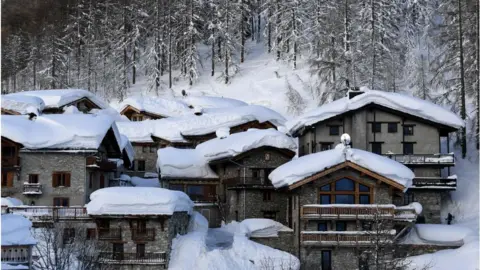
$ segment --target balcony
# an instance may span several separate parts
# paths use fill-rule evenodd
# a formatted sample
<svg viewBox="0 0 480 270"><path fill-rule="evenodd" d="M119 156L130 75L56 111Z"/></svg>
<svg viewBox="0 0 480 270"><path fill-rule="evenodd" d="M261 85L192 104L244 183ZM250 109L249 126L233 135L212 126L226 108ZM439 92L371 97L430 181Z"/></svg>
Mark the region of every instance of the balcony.
<svg viewBox="0 0 480 270"><path fill-rule="evenodd" d="M415 177L412 184L411 189L433 189L452 190L456 190L457 183L457 179L456 176L451 176L446 178L438 177Z"/></svg>
<svg viewBox="0 0 480 270"><path fill-rule="evenodd" d="M414 154L410 155L398 154L385 154L383 155L398 162L403 164L410 165L430 165L451 166L455 166L454 153L450 154Z"/></svg>
<svg viewBox="0 0 480 270"><path fill-rule="evenodd" d="M38 195L42 194L42 185L38 183L24 183L23 188L23 194L26 195Z"/></svg>
<svg viewBox="0 0 480 270"><path fill-rule="evenodd" d="M2 165L2 169L8 167L19 167L20 165L20 157L16 156L18 157L2 157L1 159Z"/></svg>
<svg viewBox="0 0 480 270"><path fill-rule="evenodd" d="M271 182L268 178L258 177L234 177L232 178L228 178L223 180L223 182L227 187L232 188L236 187L245 188L265 188L272 189L274 188Z"/></svg>
<svg viewBox="0 0 480 270"><path fill-rule="evenodd" d="M388 230L380 232L374 231L301 231L301 242L303 246L369 246L374 245L379 242L386 243L391 243L395 235L395 230Z"/></svg>
<svg viewBox="0 0 480 270"><path fill-rule="evenodd" d="M167 264L167 257L165 252L155 253L146 253L142 254L138 253L124 253L104 252L100 252L99 259L100 263L107 264L150 264L148 265Z"/></svg>
<svg viewBox="0 0 480 270"><path fill-rule="evenodd" d="M155 229L153 228L147 228L145 229L136 229L132 230L132 240L137 241L154 241L155 239Z"/></svg>
<svg viewBox="0 0 480 270"><path fill-rule="evenodd" d="M98 231L98 239L101 240L121 240L122 238L122 232L121 228L99 228Z"/></svg>
<svg viewBox="0 0 480 270"><path fill-rule="evenodd" d="M393 219L395 214L395 205L368 205L352 204L352 205L336 204L323 205L317 204L313 204L311 205L304 205L301 209L301 218L304 219L329 220L368 220L381 218L384 219Z"/></svg>
<svg viewBox="0 0 480 270"><path fill-rule="evenodd" d="M115 171L117 168L117 164L114 162L102 159L103 160L99 160L99 158L95 156L90 156L86 158L86 167L92 169L97 169L103 171Z"/></svg>
<svg viewBox="0 0 480 270"><path fill-rule="evenodd" d="M5 210L9 213L19 214L24 216L28 218L33 222L44 222L63 221L86 220L90 219L90 217L87 213L85 207L78 206L70 207L59 207L37 206L15 206L13 207L9 207Z"/></svg>

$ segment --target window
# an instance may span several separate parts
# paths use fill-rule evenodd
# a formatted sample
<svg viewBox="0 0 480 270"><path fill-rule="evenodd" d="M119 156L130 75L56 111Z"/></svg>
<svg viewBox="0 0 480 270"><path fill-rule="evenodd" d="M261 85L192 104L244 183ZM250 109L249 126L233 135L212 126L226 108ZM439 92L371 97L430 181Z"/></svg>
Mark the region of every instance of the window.
<svg viewBox="0 0 480 270"><path fill-rule="evenodd" d="M346 231L346 222L340 221L336 221L335 227L336 225L336 231Z"/></svg>
<svg viewBox="0 0 480 270"><path fill-rule="evenodd" d="M148 151L149 147L147 146L142 146L142 151L143 153L147 153L149 150Z"/></svg>
<svg viewBox="0 0 480 270"><path fill-rule="evenodd" d="M321 269L324 270L332 270L331 255L331 251L329 250L322 250L321 253Z"/></svg>
<svg viewBox="0 0 480 270"><path fill-rule="evenodd" d="M94 240L96 237L96 229L94 228L87 228L86 231L86 239L89 240Z"/></svg>
<svg viewBox="0 0 480 270"><path fill-rule="evenodd" d="M311 153L315 153L316 151L316 145L315 141L312 141L311 146Z"/></svg>
<svg viewBox="0 0 480 270"><path fill-rule="evenodd" d="M238 221L239 219L239 214L238 210L235 210L235 220Z"/></svg>
<svg viewBox="0 0 480 270"><path fill-rule="evenodd" d="M403 131L404 135L409 136L413 136L414 134L414 126L412 125L404 125L403 127Z"/></svg>
<svg viewBox="0 0 480 270"><path fill-rule="evenodd" d="M263 192L263 201L271 201L272 199L272 192L268 190L264 191Z"/></svg>
<svg viewBox="0 0 480 270"><path fill-rule="evenodd" d="M189 196L191 200L199 202L203 201L203 202L207 201L211 201L215 199L216 195L216 189L215 185L187 185L186 188L186 192Z"/></svg>
<svg viewBox="0 0 480 270"><path fill-rule="evenodd" d="M169 187L170 190L174 190L181 191L183 192L184 190L184 186L181 184L170 184Z"/></svg>
<svg viewBox="0 0 480 270"><path fill-rule="evenodd" d="M2 146L2 156L7 157L14 157L16 153L16 148L13 146Z"/></svg>
<svg viewBox="0 0 480 270"><path fill-rule="evenodd" d="M89 187L90 189L93 188L93 174L94 176L93 172L90 172L89 175Z"/></svg>
<svg viewBox="0 0 480 270"><path fill-rule="evenodd" d="M339 126L330 126L329 129L329 135L339 135L340 131L339 130Z"/></svg>
<svg viewBox="0 0 480 270"><path fill-rule="evenodd" d="M136 249L136 255L137 259L145 258L145 244L137 244Z"/></svg>
<svg viewBox="0 0 480 270"><path fill-rule="evenodd" d="M61 186L66 187L70 187L70 180L71 176L70 172L54 172L52 175L52 187L57 187Z"/></svg>
<svg viewBox="0 0 480 270"><path fill-rule="evenodd" d="M404 193L404 198L403 196L404 203L403 201L404 205L407 205L413 202L415 202L414 193L408 192L406 193Z"/></svg>
<svg viewBox="0 0 480 270"><path fill-rule="evenodd" d="M388 133L397 133L398 130L397 123L388 123Z"/></svg>
<svg viewBox="0 0 480 270"><path fill-rule="evenodd" d="M156 153L157 149L157 147L155 146L150 146L150 153Z"/></svg>
<svg viewBox="0 0 480 270"><path fill-rule="evenodd" d="M53 199L53 204L54 206L67 207L69 206L69 198L59 197L57 197Z"/></svg>
<svg viewBox="0 0 480 270"><path fill-rule="evenodd" d="M137 171L145 171L145 160L137 160Z"/></svg>
<svg viewBox="0 0 480 270"><path fill-rule="evenodd" d="M382 143L376 142L372 142L371 145L373 154L374 153L380 155L382 154Z"/></svg>
<svg viewBox="0 0 480 270"><path fill-rule="evenodd" d="M413 143L405 143L404 141L403 146L403 154L406 155L410 155L414 154L414 148Z"/></svg>
<svg viewBox="0 0 480 270"><path fill-rule="evenodd" d="M29 174L29 176L28 183L32 184L36 184L39 183L38 178L38 174Z"/></svg>
<svg viewBox="0 0 480 270"><path fill-rule="evenodd" d="M105 186L105 177L102 173L100 176L100 188L104 188Z"/></svg>
<svg viewBox="0 0 480 270"><path fill-rule="evenodd" d="M319 203L322 204L370 204L372 196L372 188L366 185L360 183L348 178L341 178L331 183L321 186L319 190Z"/></svg>
<svg viewBox="0 0 480 270"><path fill-rule="evenodd" d="M123 260L124 256L124 248L123 243L113 243L113 258L116 260Z"/></svg>
<svg viewBox="0 0 480 270"><path fill-rule="evenodd" d="M367 221L363 221L361 225L363 230L366 231L371 231L372 229L372 222Z"/></svg>
<svg viewBox="0 0 480 270"><path fill-rule="evenodd" d="M259 178L260 177L259 170L257 169L252 169L252 178Z"/></svg>
<svg viewBox="0 0 480 270"><path fill-rule="evenodd" d="M327 225L327 223L325 222L319 222L318 225L317 230L320 231L326 231L328 230Z"/></svg>
<svg viewBox="0 0 480 270"><path fill-rule="evenodd" d="M73 243L75 236L75 229L73 228L64 228L63 235L63 243L65 244L69 244Z"/></svg>
<svg viewBox="0 0 480 270"><path fill-rule="evenodd" d="M320 143L320 150L323 151L329 150L333 148L333 143L327 142L323 143Z"/></svg>
<svg viewBox="0 0 480 270"><path fill-rule="evenodd" d="M14 172L10 172L2 171L1 176L1 186L4 187L13 187Z"/></svg>
<svg viewBox="0 0 480 270"><path fill-rule="evenodd" d="M263 211L263 217L269 219L276 220L276 212L274 211Z"/></svg>
<svg viewBox="0 0 480 270"><path fill-rule="evenodd" d="M373 122L372 125L372 133L381 133L381 123L377 122Z"/></svg>

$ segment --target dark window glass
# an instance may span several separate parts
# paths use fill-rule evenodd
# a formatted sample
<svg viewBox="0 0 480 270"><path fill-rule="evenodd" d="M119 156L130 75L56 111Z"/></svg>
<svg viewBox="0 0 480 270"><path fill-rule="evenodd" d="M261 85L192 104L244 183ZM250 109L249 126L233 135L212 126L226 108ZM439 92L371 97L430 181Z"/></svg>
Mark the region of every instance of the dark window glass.
<svg viewBox="0 0 480 270"><path fill-rule="evenodd" d="M342 179L335 182L335 190L338 191L354 191L355 187L355 183L352 180L345 178Z"/></svg>
<svg viewBox="0 0 480 270"><path fill-rule="evenodd" d="M336 231L346 231L346 223L344 222L337 221L336 224Z"/></svg>
<svg viewBox="0 0 480 270"><path fill-rule="evenodd" d="M333 143L321 143L320 145L321 151L329 150L332 149Z"/></svg>
<svg viewBox="0 0 480 270"><path fill-rule="evenodd" d="M325 185L321 187L321 191L330 191L331 190L330 187L332 185L328 184L326 185Z"/></svg>
<svg viewBox="0 0 480 270"><path fill-rule="evenodd" d="M370 204L370 195L360 195L359 202L361 204Z"/></svg>
<svg viewBox="0 0 480 270"><path fill-rule="evenodd" d="M145 171L145 160L137 160L137 170L140 171Z"/></svg>
<svg viewBox="0 0 480 270"><path fill-rule="evenodd" d="M414 154L414 144L412 143L403 143L403 154L406 155L410 155Z"/></svg>
<svg viewBox="0 0 480 270"><path fill-rule="evenodd" d="M113 258L116 260L123 260L123 258L124 248L123 243L113 243Z"/></svg>
<svg viewBox="0 0 480 270"><path fill-rule="evenodd" d="M329 250L322 250L321 253L322 258L321 267L322 270L332 270L331 253L331 251Z"/></svg>
<svg viewBox="0 0 480 270"><path fill-rule="evenodd" d="M330 126L329 130L329 132L330 130L329 135L339 135L340 131L339 130L339 126Z"/></svg>
<svg viewBox="0 0 480 270"><path fill-rule="evenodd" d="M34 184L38 183L38 174L30 174L29 176L29 180L28 182L32 184Z"/></svg>
<svg viewBox="0 0 480 270"><path fill-rule="evenodd" d="M263 191L263 201L271 201L272 193L271 191Z"/></svg>
<svg viewBox="0 0 480 270"><path fill-rule="evenodd" d="M373 142L375 143L371 143L372 148L372 152L376 154L381 155L382 153L382 144L377 142Z"/></svg>
<svg viewBox="0 0 480 270"><path fill-rule="evenodd" d="M335 195L335 204L354 204L355 202L355 200L354 195Z"/></svg>
<svg viewBox="0 0 480 270"><path fill-rule="evenodd" d="M397 128L398 124L396 123L388 123L388 133L397 133L398 130L398 126Z"/></svg>
<svg viewBox="0 0 480 270"><path fill-rule="evenodd" d="M53 199L54 203L54 206L68 207L69 205L69 198L55 198Z"/></svg>
<svg viewBox="0 0 480 270"><path fill-rule="evenodd" d="M258 169L252 169L252 177L254 178L258 178L259 177L259 173Z"/></svg>
<svg viewBox="0 0 480 270"><path fill-rule="evenodd" d="M330 195L320 195L320 204L331 204L331 202Z"/></svg>
<svg viewBox="0 0 480 270"><path fill-rule="evenodd" d="M413 202L415 202L414 194L409 192L405 193L404 194L404 205L407 205Z"/></svg>
<svg viewBox="0 0 480 270"><path fill-rule="evenodd" d="M381 131L381 123L375 122L373 123L372 124L372 133L380 133Z"/></svg>
<svg viewBox="0 0 480 270"><path fill-rule="evenodd" d="M362 228L364 231L368 231L372 230L372 223L370 222L364 222L366 221L362 222Z"/></svg>
<svg viewBox="0 0 480 270"><path fill-rule="evenodd" d="M318 225L318 231L327 231L327 226L326 222L319 222Z"/></svg>
<svg viewBox="0 0 480 270"><path fill-rule="evenodd" d="M269 219L276 220L276 212L274 211L264 211L263 213L263 217Z"/></svg>
<svg viewBox="0 0 480 270"><path fill-rule="evenodd" d="M404 135L410 136L414 135L414 126L405 126L404 125L403 130Z"/></svg>
<svg viewBox="0 0 480 270"><path fill-rule="evenodd" d="M371 189L367 186L360 184L359 185L359 191L364 192L369 192L370 190Z"/></svg>
<svg viewBox="0 0 480 270"><path fill-rule="evenodd" d="M187 193L193 201L203 201L206 199L204 195L205 193L204 187L203 186L195 185L188 185L187 188Z"/></svg>
<svg viewBox="0 0 480 270"><path fill-rule="evenodd" d="M144 258L145 256L145 244L137 244L136 250L136 254L137 258Z"/></svg>
<svg viewBox="0 0 480 270"><path fill-rule="evenodd" d="M170 190L173 190L182 191L183 193L184 189L184 188L182 184L170 184L169 187Z"/></svg>
<svg viewBox="0 0 480 270"><path fill-rule="evenodd" d="M14 157L15 155L15 147L11 146L2 146L2 156L9 157Z"/></svg>

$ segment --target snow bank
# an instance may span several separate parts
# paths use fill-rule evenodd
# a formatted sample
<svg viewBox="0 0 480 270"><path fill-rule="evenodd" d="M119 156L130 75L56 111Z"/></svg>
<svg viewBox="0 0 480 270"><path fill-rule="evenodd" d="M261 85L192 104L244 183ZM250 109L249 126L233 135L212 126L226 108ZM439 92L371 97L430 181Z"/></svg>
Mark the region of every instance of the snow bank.
<svg viewBox="0 0 480 270"><path fill-rule="evenodd" d="M29 269L29 267L25 265L13 265L5 263L1 263L1 269L4 270L16 270L25 269Z"/></svg>
<svg viewBox="0 0 480 270"><path fill-rule="evenodd" d="M182 149L167 147L168 148L159 149L157 153L158 154L157 163L157 168L163 179L164 178L218 178L218 176L210 167L206 159L199 152L194 149Z"/></svg>
<svg viewBox="0 0 480 270"><path fill-rule="evenodd" d="M454 128L459 128L464 126L464 121L458 116L452 112L440 106L433 103L404 94L372 90L361 88L365 93L356 96L351 99L345 97L323 105L306 113L299 117L291 120L286 124L292 135L304 127L312 125L319 122L350 111L356 110L370 104L375 104L395 110Z"/></svg>
<svg viewBox="0 0 480 270"><path fill-rule="evenodd" d="M188 229L188 231L191 232L197 231L198 232L202 232L206 233L208 231L209 227L208 221L203 215L196 211L193 211L192 215L191 213Z"/></svg>
<svg viewBox="0 0 480 270"><path fill-rule="evenodd" d="M169 190L161 188L137 187L111 187L98 190L90 195L91 202L86 205L88 215L171 215L175 212L180 211L186 211L191 214L193 203L185 193L179 191Z"/></svg>
<svg viewBox="0 0 480 270"><path fill-rule="evenodd" d="M196 148L207 160L214 160L228 157L232 157L248 151L254 149L266 146L282 149L287 149L293 151L295 151L297 147L296 142L290 137L274 129L261 130L259 129L249 129L249 131L232 134L224 138L215 138L198 145Z"/></svg>
<svg viewBox="0 0 480 270"><path fill-rule="evenodd" d="M19 206L23 205L22 201L16 198L8 197L2 197L1 200L1 205L3 206L5 205L9 207L15 206Z"/></svg>
<svg viewBox="0 0 480 270"><path fill-rule="evenodd" d="M402 185L407 189L411 184L412 179L415 177L413 172L408 168L402 164L388 158L369 152L344 146L342 143L333 149L303 156L282 165L273 171L268 177L276 188L291 185L310 176L336 165L349 161L377 173Z"/></svg>
<svg viewBox="0 0 480 270"><path fill-rule="evenodd" d="M92 93L86 90L78 89L56 89L54 90L44 90L26 91L9 94L4 96L7 96L22 99L26 97L40 98L43 101L45 108L59 108L80 99L84 98L88 98L100 108L103 109L108 108L109 106Z"/></svg>
<svg viewBox="0 0 480 270"><path fill-rule="evenodd" d="M20 215L10 214L1 214L1 246L6 246L29 245L35 245L36 241L31 234L30 230L33 224L26 218Z"/></svg>
<svg viewBox="0 0 480 270"><path fill-rule="evenodd" d="M455 242L462 241L467 235L471 233L470 229L466 227L458 225L452 226L453 225L435 224L416 224L415 227L420 238L421 238L427 241L440 242Z"/></svg>
<svg viewBox="0 0 480 270"><path fill-rule="evenodd" d="M280 223L270 219L260 218L254 218L252 219L246 219L239 223L245 227L247 232L247 236L252 238L271 237L278 237L278 231L294 231Z"/></svg>
<svg viewBox="0 0 480 270"><path fill-rule="evenodd" d="M223 97L205 96L185 96L182 101L188 106L194 107L209 108L229 108L243 106L249 105L242 101L235 99L227 98Z"/></svg>
<svg viewBox="0 0 480 270"><path fill-rule="evenodd" d="M417 202L413 202L408 205L404 206L397 206L396 209L414 209L416 214L419 215L422 213L423 209L422 205L419 203Z"/></svg>
<svg viewBox="0 0 480 270"><path fill-rule="evenodd" d="M138 187L152 187L159 188L161 187L159 182L158 178L143 178L134 176L130 178L131 183L135 186Z"/></svg>
<svg viewBox="0 0 480 270"><path fill-rule="evenodd" d="M118 107L119 112L123 111L127 106L131 106L140 111L155 114L164 117L172 117L185 115L192 114L192 110L188 106L188 105L181 101L173 99L154 97L148 96L150 97L130 97L124 100Z"/></svg>
<svg viewBox="0 0 480 270"><path fill-rule="evenodd" d="M25 114L34 113L39 116L45 107L44 101L40 98L33 96L26 96L20 95L9 94L1 96L1 106L3 109L10 110L16 112L20 114Z"/></svg>

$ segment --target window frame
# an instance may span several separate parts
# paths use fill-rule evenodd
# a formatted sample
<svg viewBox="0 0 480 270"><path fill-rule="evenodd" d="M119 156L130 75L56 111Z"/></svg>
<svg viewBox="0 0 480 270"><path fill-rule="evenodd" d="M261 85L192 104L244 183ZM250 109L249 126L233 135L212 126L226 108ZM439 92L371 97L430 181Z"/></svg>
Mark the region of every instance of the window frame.
<svg viewBox="0 0 480 270"><path fill-rule="evenodd" d="M141 159L136 160L137 162L137 171L145 171L146 167L146 163L145 160ZM141 167L143 167L143 170L140 170Z"/></svg>
<svg viewBox="0 0 480 270"><path fill-rule="evenodd" d="M381 133L382 127L381 122L372 122L371 125L371 132L374 133Z"/></svg>
<svg viewBox="0 0 480 270"><path fill-rule="evenodd" d="M331 250L321 250L321 269L324 270L332 270L332 254ZM328 261L327 259L328 257Z"/></svg>
<svg viewBox="0 0 480 270"><path fill-rule="evenodd" d="M414 144L416 143L410 142L404 142L403 145L403 155L413 155L414 153ZM406 149L407 146L411 146L411 151L406 151L407 147Z"/></svg>
<svg viewBox="0 0 480 270"><path fill-rule="evenodd" d="M407 125L409 124L405 125L404 123L403 128L403 135L406 136L414 136L415 133L414 130L415 125Z"/></svg>
<svg viewBox="0 0 480 270"><path fill-rule="evenodd" d="M329 135L332 136L336 136L340 135L340 125L330 125L329 128ZM335 130L336 128L336 132L332 132Z"/></svg>
<svg viewBox="0 0 480 270"><path fill-rule="evenodd" d="M70 187L71 185L71 172L65 171L55 171L53 172L52 173L52 187L56 188L57 187Z"/></svg>
<svg viewBox="0 0 480 270"><path fill-rule="evenodd" d="M322 197L329 196L330 204L336 204L335 195L354 195L354 204L360 204L360 195L368 195L370 196L369 200L369 204L373 204L373 198L374 186L359 180L352 177L340 177L326 183L318 188L318 203L322 205ZM336 182L343 179L348 179L354 182L354 191L335 190ZM360 191L360 184L369 188L369 191ZM325 191L321 188L327 185L331 186L330 187L330 191Z"/></svg>
<svg viewBox="0 0 480 270"><path fill-rule="evenodd" d="M371 144L371 152L376 154L381 155L382 153L382 143L380 142L373 142L369 143ZM375 149L374 146L379 147L380 152L379 150L379 152L373 150Z"/></svg>
<svg viewBox="0 0 480 270"><path fill-rule="evenodd" d="M272 201L272 191L270 190L263 190L263 201L267 202L268 201Z"/></svg>
<svg viewBox="0 0 480 270"><path fill-rule="evenodd" d="M394 122L395 123L391 122L393 123L388 123L387 129L388 133L398 133L398 123Z"/></svg>
<svg viewBox="0 0 480 270"><path fill-rule="evenodd" d="M67 197L54 197L53 200L53 206L60 207L69 207L70 203L69 205L69 198ZM58 203L55 202L60 202Z"/></svg>
<svg viewBox="0 0 480 270"><path fill-rule="evenodd" d="M328 226L327 221L321 221L317 223L317 231L328 231ZM321 225L325 226L325 230L321 230L320 227Z"/></svg>
<svg viewBox="0 0 480 270"><path fill-rule="evenodd" d="M335 221L335 231L347 231L347 223L344 221ZM339 230L338 227L339 229L339 225L343 225L343 230Z"/></svg>

